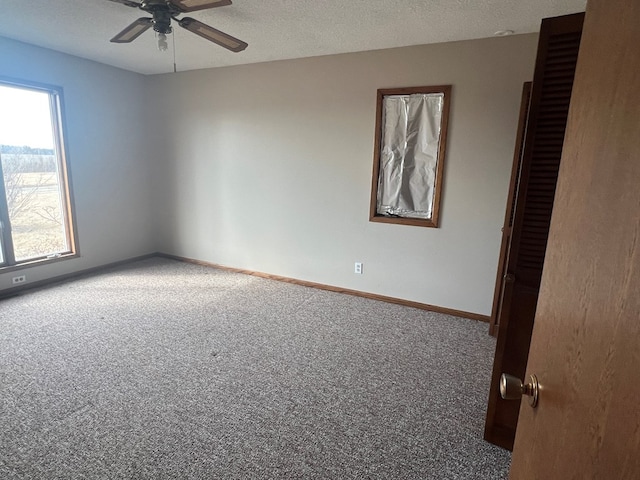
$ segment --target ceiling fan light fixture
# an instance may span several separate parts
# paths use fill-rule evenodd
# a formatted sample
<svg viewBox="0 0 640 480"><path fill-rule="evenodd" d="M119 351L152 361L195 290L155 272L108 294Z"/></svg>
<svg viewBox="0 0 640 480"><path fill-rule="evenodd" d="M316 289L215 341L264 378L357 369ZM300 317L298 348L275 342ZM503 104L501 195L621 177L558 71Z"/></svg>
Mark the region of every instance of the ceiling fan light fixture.
<svg viewBox="0 0 640 480"><path fill-rule="evenodd" d="M164 52L168 50L168 46L167 37L165 33L158 33L157 36L157 46L159 51Z"/></svg>
<svg viewBox="0 0 640 480"><path fill-rule="evenodd" d="M156 33L165 35L170 34L174 31L170 25L171 24L161 23L154 23L153 29Z"/></svg>

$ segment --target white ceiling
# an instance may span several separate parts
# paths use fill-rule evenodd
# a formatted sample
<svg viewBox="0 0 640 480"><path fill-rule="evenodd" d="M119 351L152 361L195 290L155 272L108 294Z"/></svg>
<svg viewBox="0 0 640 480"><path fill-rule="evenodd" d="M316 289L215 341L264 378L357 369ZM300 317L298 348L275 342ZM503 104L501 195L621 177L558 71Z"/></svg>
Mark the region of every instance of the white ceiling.
<svg viewBox="0 0 640 480"><path fill-rule="evenodd" d="M489 37L499 30L513 30L516 34L537 32L542 18L583 11L587 0L265 0L234 0L233 5L188 14L199 20L247 42L249 46L244 52L232 53L179 27L174 30L178 71L377 49ZM169 52L158 52L153 32L149 30L131 44L113 44L108 40L140 16L146 16L145 12L106 0L1 0L0 35L144 74L155 74L173 71L172 39Z"/></svg>

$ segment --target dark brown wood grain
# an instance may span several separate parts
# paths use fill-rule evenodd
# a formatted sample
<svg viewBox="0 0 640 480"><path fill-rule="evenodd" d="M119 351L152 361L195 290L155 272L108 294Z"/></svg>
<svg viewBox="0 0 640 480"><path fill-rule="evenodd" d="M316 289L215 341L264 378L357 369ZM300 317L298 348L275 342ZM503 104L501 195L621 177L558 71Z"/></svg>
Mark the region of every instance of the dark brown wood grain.
<svg viewBox="0 0 640 480"><path fill-rule="evenodd" d="M519 402L503 400L499 394L499 380L502 372L524 378L542 271L559 167L575 69L579 49L584 13L542 20L526 131L509 248L506 264L506 273L513 279L504 283L500 308L498 335L485 427L485 439L507 449L512 449L519 413Z"/></svg>
<svg viewBox="0 0 640 480"><path fill-rule="evenodd" d="M510 476L511 480L600 479L632 480L640 478L640 353L640 54L640 3L636 0L589 0L558 181L557 191L527 369L538 376L541 389L538 407L534 410L522 402Z"/></svg>
<svg viewBox="0 0 640 480"><path fill-rule="evenodd" d="M532 82L524 82L521 99L520 110L513 161L504 222L502 230L501 246L499 256L499 262L494 293L490 323L489 333L493 336L497 336L499 324L499 317L502 309L503 291L507 266L507 262L515 210L516 197L520 176L520 169L522 162L524 139L525 135L530 103Z"/></svg>

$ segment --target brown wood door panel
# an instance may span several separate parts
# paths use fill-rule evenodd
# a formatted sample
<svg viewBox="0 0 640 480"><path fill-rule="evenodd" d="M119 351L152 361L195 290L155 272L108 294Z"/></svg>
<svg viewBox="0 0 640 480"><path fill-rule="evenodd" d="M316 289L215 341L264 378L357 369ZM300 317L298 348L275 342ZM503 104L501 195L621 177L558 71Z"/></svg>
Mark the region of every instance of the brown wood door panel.
<svg viewBox="0 0 640 480"><path fill-rule="evenodd" d="M525 370L543 266L550 222L575 69L577 60L584 14L575 14L543 20L540 35L520 172L520 179L517 191L513 226L506 264L506 272L513 281L504 283L498 326L498 337L485 428L485 439L508 449L512 449L519 412L519 404L500 399L498 388L500 375L506 373L523 378Z"/></svg>
<svg viewBox="0 0 640 480"><path fill-rule="evenodd" d="M527 371L538 376L541 390L537 409L532 409L526 401L522 402L510 476L512 480L600 479L633 480L640 478L640 218L640 28L640 3L636 0L589 0L568 123Z"/></svg>
<svg viewBox="0 0 640 480"><path fill-rule="evenodd" d="M523 86L516 140L509 191L504 223L502 230L501 246L499 256L499 261L490 322L489 334L493 336L497 336L499 325L499 319L503 305L503 299L505 283L505 277L507 269L507 262L514 218L516 198L520 175L520 169L522 164L523 148L530 103L532 82L525 82Z"/></svg>

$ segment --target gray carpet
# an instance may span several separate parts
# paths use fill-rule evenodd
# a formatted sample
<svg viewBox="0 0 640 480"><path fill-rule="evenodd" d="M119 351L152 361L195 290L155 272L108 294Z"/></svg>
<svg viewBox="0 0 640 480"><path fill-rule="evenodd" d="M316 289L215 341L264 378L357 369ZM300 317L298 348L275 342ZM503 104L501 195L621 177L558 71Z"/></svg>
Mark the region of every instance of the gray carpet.
<svg viewBox="0 0 640 480"><path fill-rule="evenodd" d="M484 323L162 259L150 259L106 272L0 301L0 478L5 479L336 479L506 479L511 454L481 440L495 341L489 337Z"/></svg>

